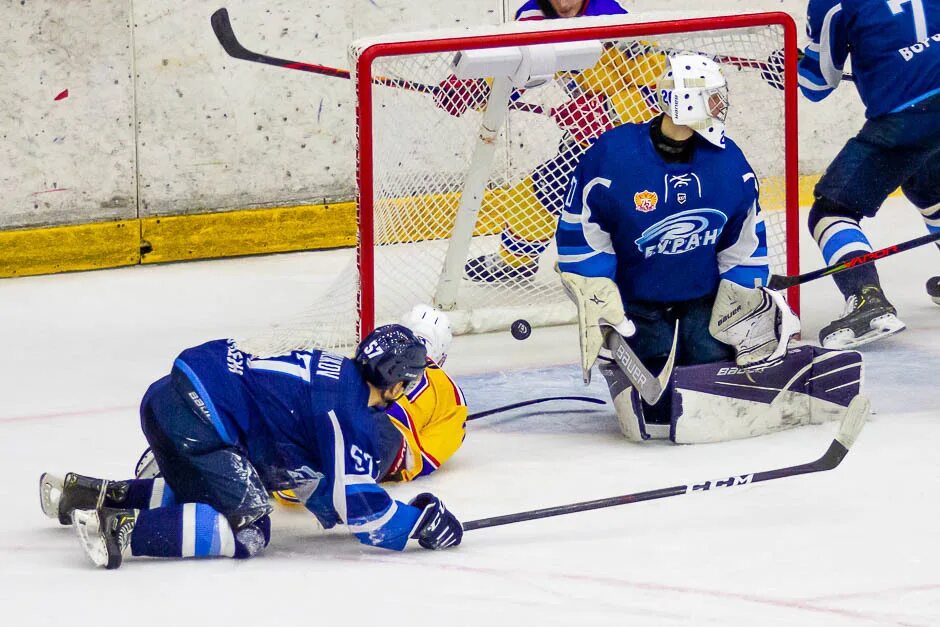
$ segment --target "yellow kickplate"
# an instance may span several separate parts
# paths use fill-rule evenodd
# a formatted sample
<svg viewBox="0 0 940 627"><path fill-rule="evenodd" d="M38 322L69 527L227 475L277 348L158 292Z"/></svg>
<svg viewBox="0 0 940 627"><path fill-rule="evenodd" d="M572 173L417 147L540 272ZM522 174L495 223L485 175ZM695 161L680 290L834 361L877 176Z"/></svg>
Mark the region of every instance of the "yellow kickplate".
<svg viewBox="0 0 940 627"><path fill-rule="evenodd" d="M133 265L140 262L139 245L139 224L137 220L128 220L46 228L0 231L0 278L46 274L82 270L89 270Z"/></svg>
<svg viewBox="0 0 940 627"><path fill-rule="evenodd" d="M354 202L326 205L308 205L267 209L255 209L218 213L188 215L141 219L141 263L152 263L260 254L354 246L356 242L356 206Z"/></svg>

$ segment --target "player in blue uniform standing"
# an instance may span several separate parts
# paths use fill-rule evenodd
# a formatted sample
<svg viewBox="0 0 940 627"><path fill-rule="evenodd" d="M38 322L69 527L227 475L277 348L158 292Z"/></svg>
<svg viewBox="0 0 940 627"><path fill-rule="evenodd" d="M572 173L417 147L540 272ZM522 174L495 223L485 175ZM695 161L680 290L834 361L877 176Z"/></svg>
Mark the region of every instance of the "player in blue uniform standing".
<svg viewBox="0 0 940 627"><path fill-rule="evenodd" d="M809 228L822 251L827 266L873 249L860 227L861 218L873 217L889 194L899 187L920 211L930 231L940 231L940 0L809 0L808 31L811 41L799 66L799 85L804 95L814 102L824 99L839 85L847 58L851 54L854 80L866 109L867 120L859 133L846 144L815 187L815 200L809 218ZM823 346L839 348L861 345L906 328L882 291L875 266L870 264L832 276L847 302L843 316L822 329L819 340Z"/></svg>
<svg viewBox="0 0 940 627"><path fill-rule="evenodd" d="M668 68L657 89L663 114L645 124L625 124L606 132L584 153L572 178L556 234L562 283L578 306L583 367L586 381L601 350L605 333L617 332L628 339L640 359L651 369L666 364L678 320L677 365L691 366L735 358L739 367L756 368L780 361L799 323L781 295L763 287L769 278L765 229L758 201L758 181L739 147L723 133L728 106L727 84L718 65L700 54L669 57ZM639 408L635 399L623 394L622 375L610 360L601 360L601 371L607 377L624 433L633 440L647 439L644 423L668 423L674 418L669 395L652 407Z"/></svg>
<svg viewBox="0 0 940 627"><path fill-rule="evenodd" d="M156 557L250 557L259 553L270 540L269 492L291 489L326 529L343 522L363 544L401 551L412 537L424 548L439 549L460 544L462 526L437 497L425 492L407 504L394 501L378 484L404 453L404 440L382 409L421 379L426 365L426 348L407 327L390 325L376 329L358 346L354 360L322 351L296 351L284 356L261 359L238 350L233 341L217 340L183 351L175 361L171 373L150 386L141 404L141 424L164 478L109 481L69 473L63 480L46 473L40 479L41 504L45 513L75 527L89 556L97 565L116 569L125 554Z"/></svg>

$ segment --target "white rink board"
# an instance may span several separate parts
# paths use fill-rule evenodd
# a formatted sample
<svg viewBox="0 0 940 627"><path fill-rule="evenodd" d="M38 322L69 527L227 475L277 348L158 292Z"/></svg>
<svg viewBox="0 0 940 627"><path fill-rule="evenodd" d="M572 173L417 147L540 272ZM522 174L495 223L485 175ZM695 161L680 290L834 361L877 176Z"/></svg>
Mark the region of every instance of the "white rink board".
<svg viewBox="0 0 940 627"><path fill-rule="evenodd" d="M880 262L884 285L910 330L866 350L867 390L876 412L842 466L831 472L775 481L729 493L661 500L468 533L456 550L434 553L415 549L401 555L361 546L342 532L321 535L305 513L277 512L272 545L263 557L246 562L129 560L117 573L94 572L71 532L42 516L35 493L39 472L71 470L120 478L129 474L143 444L135 409L148 384L165 373L178 350L211 338L252 332L291 312L328 285L348 250L122 269L0 282L0 393L0 498L7 516L0 532L0 614L5 625L46 627L66 616L70 625L100 625L106 616L132 616L138 624L337 624L350 621L378 625L683 625L774 626L935 625L940 623L939 543L935 540L940 486L934 451L940 432L940 401L935 377L940 365L940 309L924 296L923 282L940 271L940 253L928 246ZM660 442L632 445L620 436L610 407L553 404L470 423L465 446L437 474L392 490L402 500L424 490L438 493L463 520L812 461L821 454L834 434L834 425L805 428L747 441L682 447ZM576 365L576 337L570 328L535 329L530 339L520 343L503 334L458 338L448 362L474 411L550 393L585 393ZM871 224L871 241L878 247L921 234L924 226L906 202L893 200ZM803 292L805 336L812 338L840 307L831 281L809 283ZM818 266L818 251L804 242L803 266ZM603 398L600 376L588 393Z"/></svg>

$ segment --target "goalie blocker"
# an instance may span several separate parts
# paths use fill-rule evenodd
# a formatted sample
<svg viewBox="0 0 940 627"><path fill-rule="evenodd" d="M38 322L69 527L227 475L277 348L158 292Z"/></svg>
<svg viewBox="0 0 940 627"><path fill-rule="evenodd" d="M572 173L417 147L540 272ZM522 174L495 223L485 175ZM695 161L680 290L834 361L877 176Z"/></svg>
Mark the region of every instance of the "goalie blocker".
<svg viewBox="0 0 940 627"><path fill-rule="evenodd" d="M608 383L622 431L629 440L638 442L650 439L668 439L681 444L719 442L762 435L798 426L842 419L850 403L861 391L863 368L861 354L853 351L836 351L810 346L789 349L784 359L763 368L747 370L730 361L691 366L680 366L673 370L669 390L663 402L671 402L670 424L650 424L645 421L642 401L622 371L612 363L601 363L600 368Z"/></svg>

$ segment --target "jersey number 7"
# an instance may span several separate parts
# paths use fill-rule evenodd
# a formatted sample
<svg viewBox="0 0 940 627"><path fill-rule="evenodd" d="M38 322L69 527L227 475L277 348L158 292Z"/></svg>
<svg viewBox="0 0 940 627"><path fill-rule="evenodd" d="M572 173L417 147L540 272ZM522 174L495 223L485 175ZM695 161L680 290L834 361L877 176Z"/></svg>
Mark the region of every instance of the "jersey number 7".
<svg viewBox="0 0 940 627"><path fill-rule="evenodd" d="M903 13L905 8L903 5L909 3L913 14L916 41L923 41L928 38L926 16L922 0L886 0L889 7L893 15L898 15Z"/></svg>

